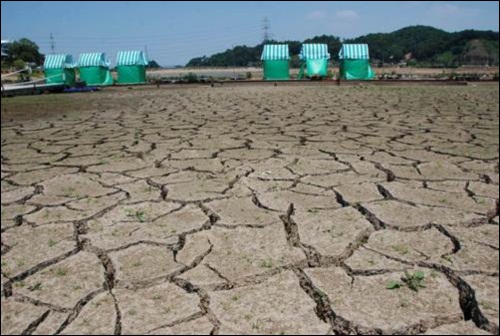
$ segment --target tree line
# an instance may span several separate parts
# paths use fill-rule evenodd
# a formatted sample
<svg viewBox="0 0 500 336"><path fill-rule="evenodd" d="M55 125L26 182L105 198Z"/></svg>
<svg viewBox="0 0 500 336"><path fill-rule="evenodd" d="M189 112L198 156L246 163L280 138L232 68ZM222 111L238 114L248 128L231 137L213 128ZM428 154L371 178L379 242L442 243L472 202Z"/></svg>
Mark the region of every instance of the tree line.
<svg viewBox="0 0 500 336"><path fill-rule="evenodd" d="M451 33L431 27L423 26L413 26L390 33L371 34L352 39L343 40L335 36L325 35L316 37L303 41L267 41L254 47L244 46L239 46L214 55L195 58L188 62L187 67L235 67L257 66L261 64L260 59L264 44L281 43L289 44L292 57L292 66L299 66L298 56L302 43L322 43L327 44L333 60L338 62L338 54L342 43L365 43L369 45L372 60L381 64L391 63L395 64L403 61L413 66L443 66L452 67L464 65L498 65L499 45L499 32L468 30L455 33Z"/></svg>

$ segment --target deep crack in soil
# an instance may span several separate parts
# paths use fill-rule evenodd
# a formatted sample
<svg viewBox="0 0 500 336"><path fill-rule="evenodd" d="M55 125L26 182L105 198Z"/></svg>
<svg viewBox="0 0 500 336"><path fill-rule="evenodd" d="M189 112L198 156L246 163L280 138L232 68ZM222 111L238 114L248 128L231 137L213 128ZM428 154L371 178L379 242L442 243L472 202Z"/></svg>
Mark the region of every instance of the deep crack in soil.
<svg viewBox="0 0 500 336"><path fill-rule="evenodd" d="M67 95L53 100L35 97L2 99L1 208L1 335L28 334L352 334L356 335L499 334L499 85L461 87L272 87L110 90L97 94ZM406 274L424 274L424 287L417 292L395 284Z"/></svg>

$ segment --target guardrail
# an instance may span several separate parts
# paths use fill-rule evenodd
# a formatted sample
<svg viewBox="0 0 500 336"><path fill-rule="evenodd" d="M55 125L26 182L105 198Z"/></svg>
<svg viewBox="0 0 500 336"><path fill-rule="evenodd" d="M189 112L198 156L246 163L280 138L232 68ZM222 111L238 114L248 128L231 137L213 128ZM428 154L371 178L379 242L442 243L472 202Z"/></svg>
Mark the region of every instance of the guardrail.
<svg viewBox="0 0 500 336"><path fill-rule="evenodd" d="M66 86L63 84L46 84L47 79L56 78L56 77L60 79L61 75L53 75L55 76L44 77L46 78L26 82L16 83L5 85L2 81L1 88L2 96L8 93L23 92L31 92L35 94L41 90L45 89L60 88ZM2 80L6 78L23 72L29 69L23 69L9 74L5 76L2 76ZM62 80L65 81L65 74L62 74ZM44 83L40 85L36 85L39 83Z"/></svg>
<svg viewBox="0 0 500 336"><path fill-rule="evenodd" d="M32 72L32 69L30 67L26 67L26 68L16 71L3 75L1 75L1 79L2 81L7 78L12 76L17 75L24 72L28 72L31 76Z"/></svg>

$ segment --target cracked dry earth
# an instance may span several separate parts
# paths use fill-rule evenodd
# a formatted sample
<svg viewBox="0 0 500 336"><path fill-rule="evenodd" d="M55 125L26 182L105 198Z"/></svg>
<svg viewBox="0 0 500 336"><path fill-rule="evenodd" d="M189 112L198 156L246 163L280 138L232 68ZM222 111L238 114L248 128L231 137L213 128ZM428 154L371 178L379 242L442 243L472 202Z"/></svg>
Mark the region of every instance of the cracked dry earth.
<svg viewBox="0 0 500 336"><path fill-rule="evenodd" d="M340 334L479 335L498 334L499 318L499 86L386 88L346 87L263 87L109 91L82 97L92 106L88 111L68 108L64 114L2 121L1 174L1 334ZM389 291L386 284L416 270L424 271L426 288L414 293L407 287Z"/></svg>

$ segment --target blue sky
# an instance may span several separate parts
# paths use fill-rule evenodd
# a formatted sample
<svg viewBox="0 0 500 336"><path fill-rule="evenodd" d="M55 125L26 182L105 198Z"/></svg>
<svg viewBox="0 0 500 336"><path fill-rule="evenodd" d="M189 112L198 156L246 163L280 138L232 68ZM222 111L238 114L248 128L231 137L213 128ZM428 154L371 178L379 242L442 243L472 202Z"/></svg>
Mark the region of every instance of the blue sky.
<svg viewBox="0 0 500 336"><path fill-rule="evenodd" d="M56 52L70 53L76 56L81 52L104 51L113 59L118 50L143 49L147 46L150 56L163 65L184 64L192 58L225 50L235 45L255 45L261 41L263 34L261 26L264 17L269 17L272 37L276 39L302 40L318 35L326 34L349 38L369 33L393 31L411 25L421 24L430 25L450 31L469 29L483 29L499 31L499 1L301 1L278 2L270 1L242 1L222 2L172 1L168 2L130 1L113 2L101 1L1 1L1 26L2 38L15 39L26 37L38 43L44 53L50 52L50 33L54 34Z"/></svg>

